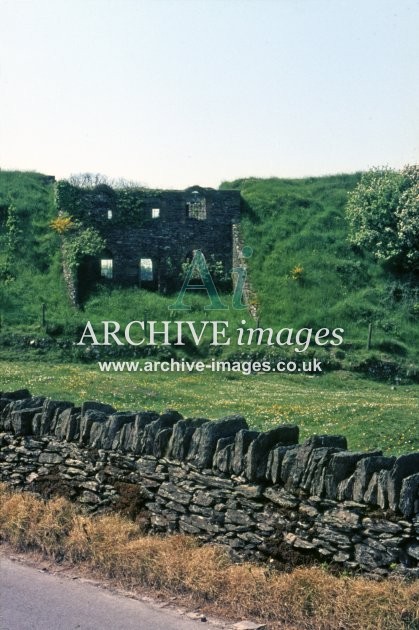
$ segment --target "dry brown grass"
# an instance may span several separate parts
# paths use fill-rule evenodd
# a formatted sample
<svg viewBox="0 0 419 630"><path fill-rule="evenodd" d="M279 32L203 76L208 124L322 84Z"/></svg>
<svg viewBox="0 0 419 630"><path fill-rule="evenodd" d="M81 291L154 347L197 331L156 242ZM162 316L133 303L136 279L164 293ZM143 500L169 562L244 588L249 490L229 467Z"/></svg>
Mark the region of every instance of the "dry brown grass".
<svg viewBox="0 0 419 630"><path fill-rule="evenodd" d="M419 584L407 583L397 579L376 582L360 577L337 577L320 567L298 568L289 573L282 573L252 564L233 564L224 549L214 546L200 546L195 539L180 534L162 537L144 535L137 525L117 515L90 517L80 514L72 504L62 498L46 501L25 493L15 494L0 484L0 534L3 539L19 550L37 550L51 558L65 559L87 568L128 588L145 587L191 598L195 602L236 618L249 617L267 622L270 629L285 626L305 630L411 630L419 628Z"/></svg>

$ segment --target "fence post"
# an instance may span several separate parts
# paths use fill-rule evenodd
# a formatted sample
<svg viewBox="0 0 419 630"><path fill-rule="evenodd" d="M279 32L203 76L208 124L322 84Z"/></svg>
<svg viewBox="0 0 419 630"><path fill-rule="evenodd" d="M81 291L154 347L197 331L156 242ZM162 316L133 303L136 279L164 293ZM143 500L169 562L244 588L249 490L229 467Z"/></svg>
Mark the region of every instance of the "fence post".
<svg viewBox="0 0 419 630"><path fill-rule="evenodd" d="M371 346L372 330L372 323L370 322L368 326L368 330L367 345L367 350L370 350Z"/></svg>

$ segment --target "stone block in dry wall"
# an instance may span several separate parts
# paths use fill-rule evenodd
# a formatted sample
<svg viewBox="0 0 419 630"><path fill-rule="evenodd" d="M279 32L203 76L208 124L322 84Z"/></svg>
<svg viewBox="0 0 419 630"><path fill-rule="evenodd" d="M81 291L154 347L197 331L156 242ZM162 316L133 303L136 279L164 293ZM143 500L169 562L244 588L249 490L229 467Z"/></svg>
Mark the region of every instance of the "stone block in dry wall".
<svg viewBox="0 0 419 630"><path fill-rule="evenodd" d="M32 419L31 424L31 431L33 435L38 436L40 435L40 429L42 417L42 407L40 412L35 413Z"/></svg>
<svg viewBox="0 0 419 630"><path fill-rule="evenodd" d="M388 491L389 479L390 471L385 470L381 470L378 474L377 479L377 503L382 509L386 509L388 506Z"/></svg>
<svg viewBox="0 0 419 630"><path fill-rule="evenodd" d="M34 416L41 411L42 408L38 407L39 408L17 411L13 411L10 416L10 420L12 431L17 435L32 435L32 421Z"/></svg>
<svg viewBox="0 0 419 630"><path fill-rule="evenodd" d="M339 532L349 533L348 534L360 529L361 517L360 512L339 506L325 511L321 518L319 520L329 526L331 526Z"/></svg>
<svg viewBox="0 0 419 630"><path fill-rule="evenodd" d="M89 411L95 411L100 412L106 415L110 415L116 411L114 407L111 405L94 401L87 401L82 403L81 412L82 417Z"/></svg>
<svg viewBox="0 0 419 630"><path fill-rule="evenodd" d="M332 455L342 450L338 448L326 447L321 447L313 449L308 460L307 469L300 483L300 487L310 495L313 496L323 496L324 492L324 481L326 469Z"/></svg>
<svg viewBox="0 0 419 630"><path fill-rule="evenodd" d="M400 524L383 518L373 518L367 517L362 520L362 524L364 529L364 535L373 537L377 534L389 534L394 535L402 533L403 528Z"/></svg>
<svg viewBox="0 0 419 630"><path fill-rule="evenodd" d="M313 436L304 443L285 453L283 459L281 467L280 478L288 490L296 490L302 486L306 489L309 485L311 476L310 471L309 462L313 463L312 454L315 449L324 448L332 449L335 451L346 448L346 439L342 436L326 436Z"/></svg>
<svg viewBox="0 0 419 630"><path fill-rule="evenodd" d="M225 522L235 526L243 527L247 528L251 528L255 526L255 522L251 515L244 510L234 509L227 509L225 515Z"/></svg>
<svg viewBox="0 0 419 630"><path fill-rule="evenodd" d="M240 475L244 471L245 465L245 457L250 445L260 433L254 430L249 430L243 429L238 432L235 437L234 445L232 449L231 462L231 470L236 475Z"/></svg>
<svg viewBox="0 0 419 630"><path fill-rule="evenodd" d="M340 498L349 500L352 499L355 501L363 501L371 480L373 474L377 473L381 470L390 470L394 465L396 458L394 457L388 457L379 456L375 457L367 457L357 462L355 470L352 476L352 483L351 492L346 494Z"/></svg>
<svg viewBox="0 0 419 630"><path fill-rule="evenodd" d="M281 507L286 508L295 508L299 505L299 501L294 495L287 491L283 488L279 487L269 487L264 490L263 495L268 499Z"/></svg>
<svg viewBox="0 0 419 630"><path fill-rule="evenodd" d="M354 486L355 479L353 474L350 477L346 479L339 483L336 494L336 498L340 501L351 499L353 494Z"/></svg>
<svg viewBox="0 0 419 630"><path fill-rule="evenodd" d="M329 435L316 435L312 436L306 440L303 444L303 446L310 446L314 449L323 448L323 447L332 448L337 448L343 450L347 450L347 440L345 436L337 435Z"/></svg>
<svg viewBox="0 0 419 630"><path fill-rule="evenodd" d="M210 421L205 418L193 418L191 419L179 420L174 426L168 448L168 454L167 456L173 459L182 461L186 459L194 432L198 428Z"/></svg>
<svg viewBox="0 0 419 630"><path fill-rule="evenodd" d="M3 399L0 395L0 431L2 428L2 412L4 408L10 404L10 399L4 398Z"/></svg>
<svg viewBox="0 0 419 630"><path fill-rule="evenodd" d="M221 527L216 523L211 522L211 520L204 516L196 514L185 514L180 517L179 524L179 528L186 533L197 534L201 535L205 533L211 538L215 534L221 532Z"/></svg>
<svg viewBox="0 0 419 630"><path fill-rule="evenodd" d="M382 456L382 450L378 450L367 453L357 452L339 452L332 455L325 471L325 493L327 498L336 499L339 484L350 477L353 473L358 462L359 461L364 458L376 456Z"/></svg>
<svg viewBox="0 0 419 630"><path fill-rule="evenodd" d="M65 440L70 441L77 440L80 436L81 408L75 408L70 411L70 415L67 423L63 418L63 430L65 430Z"/></svg>
<svg viewBox="0 0 419 630"><path fill-rule="evenodd" d="M267 432L259 433L250 445L245 458L245 474L248 480L253 481L265 480L266 475L269 451L277 446L294 445L298 443L299 431L298 425L281 425Z"/></svg>
<svg viewBox="0 0 419 630"><path fill-rule="evenodd" d="M355 545L355 559L363 569L372 570L376 569L378 567L387 567L400 559L401 549L392 548L373 538L367 538L363 543Z"/></svg>
<svg viewBox="0 0 419 630"><path fill-rule="evenodd" d="M27 400L31 400L31 395L28 389L22 389L11 392L0 392L0 430L4 429L3 422L7 417L10 410L10 404L17 401ZM2 412L6 407L8 408L4 415ZM10 430L9 428L4 430Z"/></svg>
<svg viewBox="0 0 419 630"><path fill-rule="evenodd" d="M10 392L0 392L0 399L15 400L20 400L27 399L31 398L31 394L28 389L24 388L24 389L17 390Z"/></svg>
<svg viewBox="0 0 419 630"><path fill-rule="evenodd" d="M213 422L209 422L196 429L193 435L190 448L187 459L196 466L200 468L210 468L212 465L213 458L218 440L226 437L235 436L237 432L243 429L247 429L247 423L243 416L237 415L232 415Z"/></svg>
<svg viewBox="0 0 419 630"><path fill-rule="evenodd" d="M248 499L257 499L261 498L263 494L264 486L260 484L241 484L236 486L234 490L234 495L241 497L245 497Z"/></svg>
<svg viewBox="0 0 419 630"><path fill-rule="evenodd" d="M120 430L115 437L112 445L112 449L115 450L119 449L123 451L123 452L127 452L130 448L131 443L132 439L132 435L134 428L134 422L137 414L133 414L133 421L123 425Z"/></svg>
<svg viewBox="0 0 419 630"><path fill-rule="evenodd" d="M71 442L78 436L80 427L80 421L81 407L73 407L71 408L67 408L59 413L56 423L55 430L54 432L57 439Z"/></svg>
<svg viewBox="0 0 419 630"><path fill-rule="evenodd" d="M159 432L165 429L169 429L172 430L174 425L183 418L181 414L172 410L167 410L156 419L146 424L140 436L139 445L135 452L147 455L154 455L154 447L157 436Z"/></svg>
<svg viewBox="0 0 419 630"><path fill-rule="evenodd" d="M324 482L327 466L333 454L346 450L346 440L344 437L344 442L339 440L339 436L330 436L332 440L323 439L329 436L315 436L321 439L314 443L314 447L308 459L307 466L300 482L300 488L312 495L317 496L322 496L324 492Z"/></svg>
<svg viewBox="0 0 419 630"><path fill-rule="evenodd" d="M407 554L412 558L419 562L419 544L415 543L413 543L407 547Z"/></svg>
<svg viewBox="0 0 419 630"><path fill-rule="evenodd" d="M143 432L146 426L152 422L158 419L159 415L153 411L142 411L137 413L135 417L133 429L131 435L131 441L129 445L128 449L137 455L141 453Z"/></svg>
<svg viewBox="0 0 419 630"><path fill-rule="evenodd" d="M39 433L41 435L49 435L54 433L55 427L56 422L59 415L65 409L74 407L73 403L65 401L57 401L46 399L43 406L42 414Z"/></svg>
<svg viewBox="0 0 419 630"><path fill-rule="evenodd" d="M161 485L157 493L159 497L173 501L182 505L188 505L191 501L192 497L192 493L191 493L179 488L174 484L170 482L165 482L161 484Z"/></svg>
<svg viewBox="0 0 419 630"><path fill-rule="evenodd" d="M43 464L51 464L49 465L62 463L63 459L62 455L54 451L43 451L39 456L39 457L38 461Z"/></svg>
<svg viewBox="0 0 419 630"><path fill-rule="evenodd" d="M226 473L230 472L232 452L233 445L235 436L230 436L228 437L219 439L217 442L216 448L213 460L213 468L217 469L222 472Z"/></svg>
<svg viewBox="0 0 419 630"><path fill-rule="evenodd" d="M222 490L231 491L234 489L234 484L233 480L217 476L213 474L206 474L192 470L188 473L188 478L192 481L206 488L214 488ZM217 492L218 495L221 495L221 492Z"/></svg>
<svg viewBox="0 0 419 630"><path fill-rule="evenodd" d="M60 418L61 414L65 409L70 408L70 409L74 407L74 406L71 402L70 407L62 405L63 406L57 406L57 408L55 412L54 413L53 418L51 424L50 434L55 434L56 431L60 424ZM42 421L41 419L41 423L42 425Z"/></svg>
<svg viewBox="0 0 419 630"><path fill-rule="evenodd" d="M399 504L399 509L405 517L409 517L419 513L419 472L403 479L400 495Z"/></svg>
<svg viewBox="0 0 419 630"><path fill-rule="evenodd" d="M165 456L168 450L170 439L172 435L173 430L170 426L170 428L166 428L159 431L156 436L154 443L153 450L153 455L158 458L161 458Z"/></svg>
<svg viewBox="0 0 419 630"><path fill-rule="evenodd" d="M90 429L86 438L86 443L93 448L101 448L102 443L106 425L108 418L109 417L105 415L103 419L97 419L96 413L92 411L85 415L83 422L83 426L84 428L86 418L94 416L95 418L90 427Z"/></svg>
<svg viewBox="0 0 419 630"><path fill-rule="evenodd" d="M35 397L27 399L9 400L5 407L3 409L0 415L0 430L9 431L13 431L11 420L12 422L12 414L18 411L31 410L35 409L38 411L43 405L45 398L43 397Z"/></svg>
<svg viewBox="0 0 419 630"><path fill-rule="evenodd" d="M366 490L364 494L363 501L368 504L374 505L378 505L378 477L379 473L374 472L371 477Z"/></svg>
<svg viewBox="0 0 419 630"><path fill-rule="evenodd" d="M1 399L6 403L3 407L0 414L0 427L6 431L10 431L10 427L6 428L8 419L10 421L10 414L14 411L20 411L24 409L33 409L36 407L41 407L44 403L45 398L42 396L38 396L34 398L28 398L16 400L8 399Z"/></svg>
<svg viewBox="0 0 419 630"><path fill-rule="evenodd" d="M103 432L101 438L101 444L97 447L107 449L111 449L116 435L121 429L125 424L134 422L136 414L129 412L118 412L109 416L109 417L103 428Z"/></svg>
<svg viewBox="0 0 419 630"><path fill-rule="evenodd" d="M398 507L403 480L404 479L419 472L419 453L412 453L398 457L392 469L389 473L388 480L388 501L390 509L395 511Z"/></svg>
<svg viewBox="0 0 419 630"><path fill-rule="evenodd" d="M302 446L295 445L293 449L288 449L284 455L282 461L280 477L281 481L285 484L288 489L294 487L291 476L292 471L294 470L296 479L297 479L297 470L300 474L300 466L298 461L299 455L301 459L308 457L309 451Z"/></svg>
<svg viewBox="0 0 419 630"><path fill-rule="evenodd" d="M283 460L285 455L289 450L296 449L298 445L294 445L290 446L283 446L277 447L269 451L266 473L266 479L273 482L275 484L279 483L281 479L281 471Z"/></svg>
<svg viewBox="0 0 419 630"><path fill-rule="evenodd" d="M93 425L95 425L93 430L94 434L94 438L92 440L100 437L104 423L106 423L108 416L106 413L93 409L89 409L82 413L80 421L80 434L79 441L81 445L88 445L90 441L90 436Z"/></svg>
<svg viewBox="0 0 419 630"><path fill-rule="evenodd" d="M191 512L199 508L202 510L208 510L214 507L214 510L211 510L211 514L214 515L214 514L219 515L226 509L224 505L222 510L217 508L219 504L215 505L217 500L219 497L215 491L211 491L197 490L194 495L190 507Z"/></svg>

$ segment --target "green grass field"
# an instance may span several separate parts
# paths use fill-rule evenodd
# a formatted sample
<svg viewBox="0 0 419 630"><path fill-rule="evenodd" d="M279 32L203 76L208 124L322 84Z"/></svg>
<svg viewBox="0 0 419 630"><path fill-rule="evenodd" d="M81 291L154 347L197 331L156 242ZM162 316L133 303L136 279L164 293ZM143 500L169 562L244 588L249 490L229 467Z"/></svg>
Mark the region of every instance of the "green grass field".
<svg viewBox="0 0 419 630"><path fill-rule="evenodd" d="M419 450L419 432L417 422L418 386L408 384L416 378L419 346L418 289L413 277L394 274L377 263L369 253L349 246L345 207L348 194L359 181L359 174L293 180L252 178L223 183L221 188L239 188L244 199L241 226L243 242L254 250L249 262L249 275L259 303L260 322L263 327L284 328L345 328L344 343L338 348L315 348L316 356L331 367L344 368L313 379L302 375L271 375L173 374L101 374L95 363L85 364L86 356L71 343L78 341L87 319L98 325L104 318L118 321L123 325L132 320L184 319L188 320L227 319L233 331L243 317L243 311L205 312L206 300L201 295L189 296L191 312L172 314L168 308L174 298L139 290L99 287L78 312L69 305L61 270L59 239L48 226L56 213L53 181L42 174L0 171L0 360L0 391L27 386L33 393L77 401L92 399L113 403L118 409L152 408L158 410L173 406L186 416L203 415L215 419L234 412L243 413L251 426L267 429L281 422L299 423L303 439L315 433L344 433L351 449L383 448L387 454ZM376 364L385 361L394 371L381 375L382 382L367 380L354 371L363 367L366 359ZM7 223L11 204L16 208L17 223L12 258L7 259L8 235ZM176 352L177 356L207 355L210 351L208 340L197 349L192 343ZM371 351L365 348L369 323L373 326ZM42 303L46 306L46 328L40 325ZM280 348L279 354L294 357L293 349ZM239 350L234 344L224 349L225 356ZM101 359L118 357L101 348ZM57 343L38 344L42 338L56 339ZM12 278L3 273L7 262ZM60 348L61 339L68 345L66 351ZM244 348L247 353L259 348Z"/></svg>
<svg viewBox="0 0 419 630"><path fill-rule="evenodd" d="M221 188L240 189L243 199L241 230L244 242L254 250L249 262L249 274L260 305L260 321L263 326L303 328L341 327L345 330L343 350L349 357L345 368L350 368L349 362L363 360L369 323L373 325L373 352L407 366L418 361L419 336L418 315L418 288L414 278L386 270L368 252L352 248L348 241L348 226L345 216L345 206L348 194L357 184L360 174L291 180L250 178L222 184ZM0 330L6 334L46 334L40 327L41 304L45 303L49 330L60 330L59 335L75 340L79 329L88 320L113 319L125 323L133 318L166 319L173 299L133 289L99 289L86 301L83 311L76 312L69 305L61 270L59 240L48 225L56 213L53 182L41 174L0 171ZM18 232L14 248L13 280L2 281L1 271L7 247L7 218L11 202L17 208ZM202 310L206 301L198 295L191 298L192 311L176 314L183 319L206 319L209 313ZM230 310L227 315L232 327L241 319L243 312Z"/></svg>
<svg viewBox="0 0 419 630"><path fill-rule="evenodd" d="M32 393L77 402L92 399L110 403L120 410L152 409L160 411L168 407L178 409L185 417L202 416L214 419L233 413L243 413L251 427L267 430L281 423L295 423L300 426L302 440L314 434L344 434L348 438L350 450L381 448L388 454L399 454L419 450L418 412L419 406L419 386L392 387L387 384L378 383L341 371L314 378L301 375L226 375L208 372L191 374L157 373L149 374L134 373L103 374L96 365L48 364L0 361L0 392L27 386Z"/></svg>

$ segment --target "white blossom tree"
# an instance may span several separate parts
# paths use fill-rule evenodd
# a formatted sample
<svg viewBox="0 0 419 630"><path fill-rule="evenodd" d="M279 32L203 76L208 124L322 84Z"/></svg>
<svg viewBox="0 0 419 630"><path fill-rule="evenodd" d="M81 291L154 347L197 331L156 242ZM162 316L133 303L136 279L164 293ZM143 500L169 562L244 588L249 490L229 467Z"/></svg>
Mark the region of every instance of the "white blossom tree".
<svg viewBox="0 0 419 630"><path fill-rule="evenodd" d="M378 260L389 263L400 270L419 270L419 164L404 167L400 172L389 168L375 168L363 174L361 180L349 197L346 212L350 228L349 238L351 242L372 252Z"/></svg>

